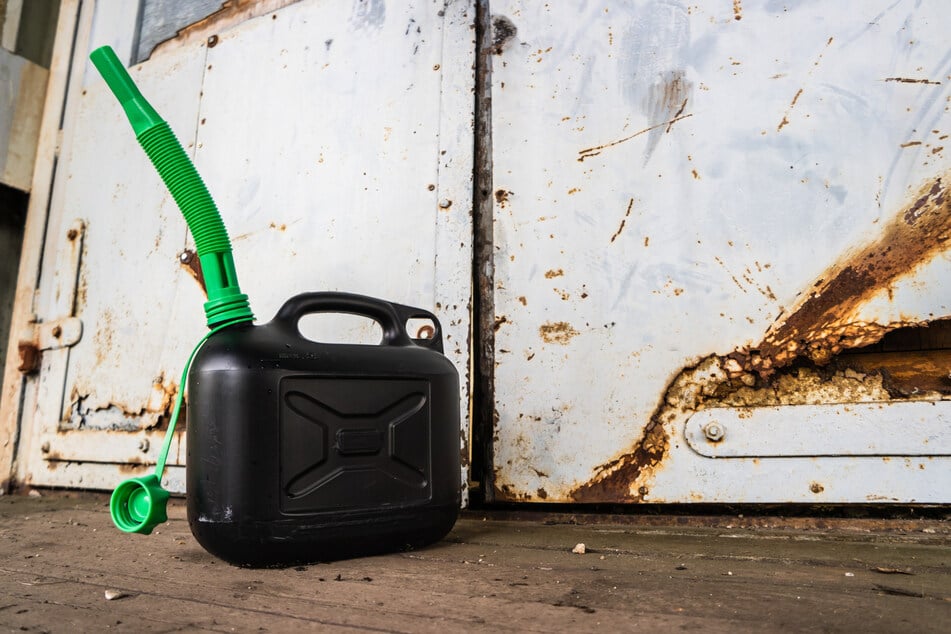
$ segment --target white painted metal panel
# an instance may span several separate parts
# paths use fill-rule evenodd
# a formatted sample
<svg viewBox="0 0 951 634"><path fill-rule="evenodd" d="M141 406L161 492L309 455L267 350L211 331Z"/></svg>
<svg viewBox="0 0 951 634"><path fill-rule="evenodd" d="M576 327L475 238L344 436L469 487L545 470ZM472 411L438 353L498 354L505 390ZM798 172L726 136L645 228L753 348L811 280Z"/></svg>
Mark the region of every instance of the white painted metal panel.
<svg viewBox="0 0 951 634"><path fill-rule="evenodd" d="M684 445L682 427L692 411L745 389L768 405L764 380L793 356L787 344L818 342L808 353L819 361L845 347L874 342L890 329L951 315L951 261L940 244L949 229L948 206L951 63L945 37L951 7L944 2L792 3L691 3L671 1L588 3L531 3L512 0L491 3L496 27L492 75L496 269L495 497L510 500L579 501L947 501L951 466L946 458L883 465L880 458L784 459L775 464L703 459ZM786 397L830 404L890 398L869 379L850 389L822 389L790 375ZM823 474L822 494L810 490L813 472ZM808 310L816 313L808 329L796 329ZM946 418L951 402L933 406Z"/></svg>
<svg viewBox="0 0 951 634"><path fill-rule="evenodd" d="M267 320L292 294L319 289L360 292L431 309L443 320L446 352L464 376L468 363L471 164L472 15L469 3L399 5L303 1L219 32L212 41L166 48L131 71L138 84L195 159L233 237L238 275L260 321ZM154 428L167 417L184 359L205 330L202 290L181 260L192 246L177 208L134 139L122 112L89 66L69 94L77 112L66 133L73 139L61 158L45 268L76 282L75 314L85 326L81 341L56 355L44 353L34 426L21 458L21 477L31 484L109 488L131 472L151 468L162 433ZM84 229L79 270L56 265L64 219L81 219ZM120 39L111 26L124 21L103 2L91 31L94 45ZM51 278L40 290L41 321L69 311ZM165 478L173 490L183 490L182 469L172 467ZM87 38L78 44L79 67L91 46ZM185 464L176 441L169 463Z"/></svg>

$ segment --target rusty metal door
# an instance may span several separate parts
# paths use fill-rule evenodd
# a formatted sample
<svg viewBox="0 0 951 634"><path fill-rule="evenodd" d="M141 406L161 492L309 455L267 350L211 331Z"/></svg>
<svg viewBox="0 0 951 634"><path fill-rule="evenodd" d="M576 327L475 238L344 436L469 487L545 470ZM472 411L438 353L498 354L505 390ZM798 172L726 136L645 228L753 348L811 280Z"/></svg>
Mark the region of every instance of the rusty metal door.
<svg viewBox="0 0 951 634"><path fill-rule="evenodd" d="M946 41L951 5L941 1L886 0L857 3L682 2L677 0L553 3L493 0L483 68L491 68L494 278L483 285L483 303L493 305L494 320L482 333L494 337L494 395L490 395L492 452L483 476L489 500L558 502L950 502L951 498L951 338L947 320L951 315L951 139L951 55Z"/></svg>
<svg viewBox="0 0 951 634"><path fill-rule="evenodd" d="M464 374L468 361L471 219L465 202L471 197L472 12L469 3L291 2L269 2L280 9L251 17L244 3L223 10L182 33L132 69L133 77L194 157L231 233L241 283L260 322L269 319L289 296L311 290L348 290L435 309L444 326L446 352ZM18 479L26 484L108 489L130 473L145 472L153 467L187 353L203 333L203 289L184 221L138 145L112 96L86 60L91 49L109 42L127 59L134 58L138 3L65 2L58 50L72 59L53 71L69 75L42 262L33 313L33 355L39 355L39 370L5 392L21 395L9 407L19 407L23 424L17 456ZM165 486L184 490L182 434L178 433L170 454ZM341 337L360 340L372 333L372 323L330 325Z"/></svg>

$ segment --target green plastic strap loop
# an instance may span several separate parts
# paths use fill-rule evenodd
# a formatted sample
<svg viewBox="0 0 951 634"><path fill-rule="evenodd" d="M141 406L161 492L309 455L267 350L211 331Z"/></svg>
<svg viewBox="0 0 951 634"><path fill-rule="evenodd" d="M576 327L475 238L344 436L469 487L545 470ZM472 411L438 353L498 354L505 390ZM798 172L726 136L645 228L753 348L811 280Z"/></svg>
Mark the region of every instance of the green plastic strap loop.
<svg viewBox="0 0 951 634"><path fill-rule="evenodd" d="M187 360L182 373L180 384L161 450L158 457L154 474L125 480L113 491L110 501L110 511L114 523L122 532L150 534L157 525L167 521L166 504L170 494L161 485L168 454L181 408L188 374L193 360L202 345L214 334L233 325L250 322L249 318L243 317L219 325L205 334L192 351Z"/></svg>

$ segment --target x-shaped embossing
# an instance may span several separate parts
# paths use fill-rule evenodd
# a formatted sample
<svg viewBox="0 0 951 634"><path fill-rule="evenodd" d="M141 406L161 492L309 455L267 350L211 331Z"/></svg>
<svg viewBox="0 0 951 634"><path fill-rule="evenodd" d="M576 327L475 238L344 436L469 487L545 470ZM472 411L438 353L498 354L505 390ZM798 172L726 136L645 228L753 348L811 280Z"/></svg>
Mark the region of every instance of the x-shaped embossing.
<svg viewBox="0 0 951 634"><path fill-rule="evenodd" d="M297 498L308 495L333 480L349 472L378 470L389 477L415 489L425 488L427 482L426 474L420 469L426 469L426 465L411 464L401 454L397 441L400 426L408 421L426 405L426 396L421 393L406 394L374 414L345 414L296 389L285 394L285 405L296 414L321 428L325 450L308 466L294 474L286 481L285 490L290 496ZM384 452L389 459L371 458Z"/></svg>

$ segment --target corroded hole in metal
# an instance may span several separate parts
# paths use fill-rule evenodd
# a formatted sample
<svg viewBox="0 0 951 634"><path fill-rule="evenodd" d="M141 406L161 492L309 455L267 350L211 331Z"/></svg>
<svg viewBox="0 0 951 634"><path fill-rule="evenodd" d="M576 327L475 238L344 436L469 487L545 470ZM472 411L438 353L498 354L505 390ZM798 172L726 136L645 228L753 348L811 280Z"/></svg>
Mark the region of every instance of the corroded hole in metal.
<svg viewBox="0 0 951 634"><path fill-rule="evenodd" d="M888 333L912 326L927 326L929 322L874 324L856 322L853 316L864 302L951 247L951 195L946 191L951 175L943 174L926 183L875 241L833 266L807 293L803 299L769 328L759 346L723 355L710 355L680 372L670 383L634 448L597 467L594 476L568 494L574 502L647 502L654 475L662 468L671 443L667 426L689 412L711 406L729 407L809 404L948 397L951 393L946 337L940 334L932 350L906 351L884 359L888 353L869 350L864 354L839 355L846 349L870 346L882 340ZM946 333L949 321L933 320L941 332Z"/></svg>
<svg viewBox="0 0 951 634"><path fill-rule="evenodd" d="M74 430L89 427L87 419L92 415L114 414L117 421L123 421L114 427L116 431L138 431L142 429L151 429L159 431L167 429L179 389L176 383L164 380L164 376L159 376L153 384L153 389L161 392L161 399L157 406L150 404L135 409L124 404L113 402L91 406L86 404L91 395L74 386L70 398L70 403L65 413L63 425ZM186 430L187 417L187 406L183 399L176 426L177 434ZM142 426L142 418L147 415L155 415L152 423Z"/></svg>

